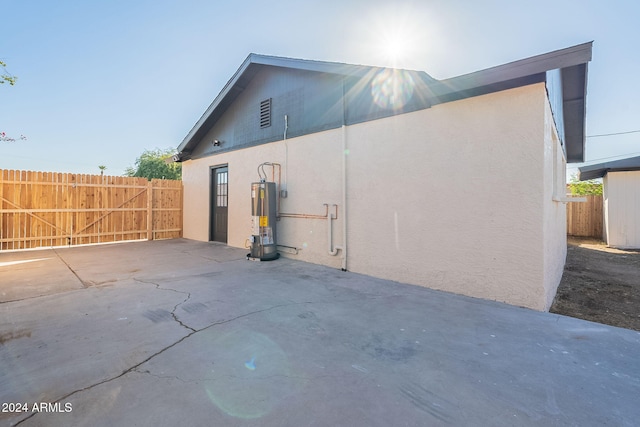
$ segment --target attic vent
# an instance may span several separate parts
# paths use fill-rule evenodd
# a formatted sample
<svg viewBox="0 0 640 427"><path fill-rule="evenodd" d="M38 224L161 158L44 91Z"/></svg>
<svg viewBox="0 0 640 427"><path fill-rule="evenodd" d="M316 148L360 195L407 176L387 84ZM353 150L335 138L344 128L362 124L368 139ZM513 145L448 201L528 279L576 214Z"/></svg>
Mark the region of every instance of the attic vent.
<svg viewBox="0 0 640 427"><path fill-rule="evenodd" d="M260 102L260 128L265 128L271 126L271 98L265 100Z"/></svg>

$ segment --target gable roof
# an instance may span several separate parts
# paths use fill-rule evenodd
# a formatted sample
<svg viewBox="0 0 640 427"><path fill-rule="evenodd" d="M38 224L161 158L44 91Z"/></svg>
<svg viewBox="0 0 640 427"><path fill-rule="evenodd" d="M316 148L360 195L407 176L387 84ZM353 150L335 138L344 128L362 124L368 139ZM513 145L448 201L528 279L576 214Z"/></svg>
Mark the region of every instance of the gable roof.
<svg viewBox="0 0 640 427"><path fill-rule="evenodd" d="M278 57L251 53L242 64L184 139L178 148L179 155L184 152L190 152L200 140L222 115L226 110L246 88L254 76L265 66L276 67L363 78L370 76L377 71L385 68L377 67L329 62ZM429 84L436 81L425 72L411 71L413 76Z"/></svg>
<svg viewBox="0 0 640 427"><path fill-rule="evenodd" d="M586 102L587 64L591 59L592 41L580 45L540 55L448 79L436 80L424 72L403 70L423 82L429 93L424 95L431 98L431 104L442 103L545 81L547 71L562 69L562 94L565 136L565 145L568 162L584 162ZM385 68L368 66L298 59L261 55L252 53L246 59L179 145L176 160L188 158L189 154L229 107L246 88L254 76L265 66L277 67L364 78L376 71Z"/></svg>
<svg viewBox="0 0 640 427"><path fill-rule="evenodd" d="M627 171L635 171L640 170L640 156L617 160L581 167L579 169L578 179L581 181L604 177L608 172Z"/></svg>

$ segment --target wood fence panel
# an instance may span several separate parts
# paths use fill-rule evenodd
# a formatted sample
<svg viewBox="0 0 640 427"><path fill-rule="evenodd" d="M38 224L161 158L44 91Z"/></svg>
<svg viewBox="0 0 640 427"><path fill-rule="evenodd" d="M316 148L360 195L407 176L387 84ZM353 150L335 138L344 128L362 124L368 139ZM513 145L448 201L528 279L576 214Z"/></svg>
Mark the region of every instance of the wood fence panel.
<svg viewBox="0 0 640 427"><path fill-rule="evenodd" d="M603 239L603 196L599 195L591 195L589 196L582 196L587 198L587 202L577 202L567 203L567 234L572 236L591 237L599 239Z"/></svg>
<svg viewBox="0 0 640 427"><path fill-rule="evenodd" d="M164 180L156 179L151 181L152 193L152 200L151 198L153 216L152 221L154 233L153 239L163 239L180 237L182 230L182 185L181 181Z"/></svg>
<svg viewBox="0 0 640 427"><path fill-rule="evenodd" d="M0 170L0 250L24 249L29 248L100 243L130 240L178 238L182 236L182 181L154 180L150 182L145 178L115 177L111 176L4 170Z"/></svg>

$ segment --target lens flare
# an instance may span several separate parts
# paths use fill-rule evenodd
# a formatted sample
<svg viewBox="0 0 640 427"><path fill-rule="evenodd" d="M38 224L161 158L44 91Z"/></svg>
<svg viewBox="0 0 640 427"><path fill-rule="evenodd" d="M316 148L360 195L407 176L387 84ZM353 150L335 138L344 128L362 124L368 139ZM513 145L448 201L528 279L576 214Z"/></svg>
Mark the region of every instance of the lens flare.
<svg viewBox="0 0 640 427"><path fill-rule="evenodd" d="M245 367L250 370L252 370L252 371L256 369L255 361L255 357L254 357L249 361L245 362Z"/></svg>
<svg viewBox="0 0 640 427"><path fill-rule="evenodd" d="M206 393L212 403L225 413L234 417L245 419L257 419L267 414L286 397L299 391L304 384L292 372L288 357L278 345L265 335L254 331L237 330L220 335L211 330L201 332L208 342L210 351L209 356L216 369L202 376L207 378L205 386Z"/></svg>
<svg viewBox="0 0 640 427"><path fill-rule="evenodd" d="M371 83L371 94L375 103L381 108L398 110L403 108L409 101L412 98L415 84L413 79L407 71L403 70L392 69L386 68L377 73Z"/></svg>

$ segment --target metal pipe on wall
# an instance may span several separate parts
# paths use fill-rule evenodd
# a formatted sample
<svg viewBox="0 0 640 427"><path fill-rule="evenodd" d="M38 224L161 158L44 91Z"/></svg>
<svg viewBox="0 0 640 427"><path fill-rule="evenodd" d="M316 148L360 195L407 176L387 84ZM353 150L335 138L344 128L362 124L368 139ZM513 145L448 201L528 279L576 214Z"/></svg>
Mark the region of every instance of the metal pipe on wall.
<svg viewBox="0 0 640 427"><path fill-rule="evenodd" d="M284 128L283 139L285 151L284 178L286 184L287 183L288 175L288 145L287 141L288 127L288 115L284 114ZM282 193L283 187L282 189L280 185L280 191L279 198L282 197ZM285 195L287 189L285 184Z"/></svg>
<svg viewBox="0 0 640 427"><path fill-rule="evenodd" d="M343 121L342 130L342 203L343 219L342 230L343 234L342 245L342 271L347 271L347 198L346 194L347 190L347 146L346 125ZM336 218L337 216L337 208L336 210Z"/></svg>
<svg viewBox="0 0 640 427"><path fill-rule="evenodd" d="M346 194L347 188L347 145L346 128L344 82L343 80L343 120L341 137L342 143L342 203L343 207L342 236L342 245L333 246L332 220L338 219L338 206L334 203L335 215L329 212L328 204L324 204L325 208L325 215L308 214L288 213L280 212L281 168L281 164L264 162L261 166L266 165L272 166L272 178L275 182L275 166L278 166L279 173L278 182L277 212L276 216L278 220L283 217L293 218L314 219L327 219L328 247L328 254L335 257L339 252L342 252L342 264L341 269L347 272L347 223L346 208L347 198ZM288 121L288 115L284 115L284 125L283 140L285 147L285 174L287 174L288 162L288 148L287 143Z"/></svg>
<svg viewBox="0 0 640 427"><path fill-rule="evenodd" d="M295 218L316 219L326 219L329 215L329 211L328 206L330 206L326 203L322 205L325 207L325 214L323 215L314 214L286 213L281 213L280 216L283 217ZM337 205L333 205L335 208L335 217L337 220L338 214Z"/></svg>
<svg viewBox="0 0 640 427"><path fill-rule="evenodd" d="M328 236L328 251L329 255L333 256L337 255L340 250L343 250L343 247L337 245L333 248L332 235L332 220L337 218L337 214L335 217L332 213L327 216L328 224L327 223ZM333 204L335 205L333 205L337 213L337 205Z"/></svg>
<svg viewBox="0 0 640 427"><path fill-rule="evenodd" d="M347 130L346 125L347 117L347 102L346 77L343 76L342 81L342 153L341 151L342 159L342 201L343 219L342 230L343 234L342 255L342 271L347 271L347 209L347 158L348 154L347 143Z"/></svg>

